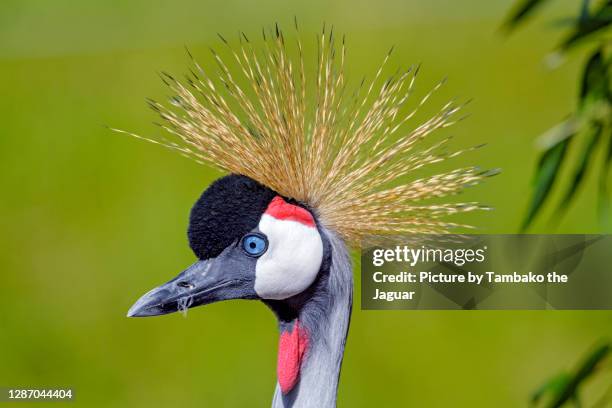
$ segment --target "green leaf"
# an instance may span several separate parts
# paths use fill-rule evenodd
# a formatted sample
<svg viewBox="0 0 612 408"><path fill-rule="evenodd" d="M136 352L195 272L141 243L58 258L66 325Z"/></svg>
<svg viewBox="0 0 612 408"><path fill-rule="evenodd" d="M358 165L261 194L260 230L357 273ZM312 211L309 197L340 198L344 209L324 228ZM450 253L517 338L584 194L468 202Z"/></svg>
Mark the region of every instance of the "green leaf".
<svg viewBox="0 0 612 408"><path fill-rule="evenodd" d="M561 390L553 400L549 406L549 408L559 408L564 404L570 400L577 401L577 395L579 386L589 377L593 374L599 364L608 354L610 350L610 344L605 344L595 349L591 354L590 353L587 357L577 369L575 373L570 380Z"/></svg>
<svg viewBox="0 0 612 408"><path fill-rule="evenodd" d="M608 180L610 169L612 166L612 134L609 134L606 156L604 160L600 176L599 189L599 212L600 222L605 229L609 225L611 205L610 202L610 190L608 184ZM608 132L612 133L611 128Z"/></svg>
<svg viewBox="0 0 612 408"><path fill-rule="evenodd" d="M603 51L600 47L592 54L587 63L584 72L581 86L579 107L583 114L588 115L598 114L598 107L605 107L602 112L609 112L612 104L612 94L610 86L611 59L605 60ZM602 116L593 119L594 127L593 131L599 131L600 134L607 135L608 146L602 146L606 150L601 172L599 176L599 202L598 209L600 221L603 228L607 228L610 217L610 204L608 183L608 176L612 162L612 130L609 119L607 127L604 122L605 113Z"/></svg>
<svg viewBox="0 0 612 408"><path fill-rule="evenodd" d="M602 50L598 48L589 58L586 64L581 81L579 107L579 118L575 121L583 124L580 127L589 129L584 134L585 144L583 152L579 157L572 178L562 201L560 202L558 210L564 210L573 198L583 180L594 153L597 145L602 138L602 134L604 129L604 125L600 120L591 118L595 107L599 104L606 103L609 95L609 79L608 64L604 59Z"/></svg>
<svg viewBox="0 0 612 408"><path fill-rule="evenodd" d="M566 51L589 37L602 31L612 24L612 0L607 0L595 11L590 15L585 16L578 21L573 31L561 44L559 48Z"/></svg>
<svg viewBox="0 0 612 408"><path fill-rule="evenodd" d="M531 403L534 405L538 403L545 395L549 394L556 395L560 393L567 385L570 382L571 378L570 374L566 373L561 373L546 382L533 393L531 399Z"/></svg>
<svg viewBox="0 0 612 408"><path fill-rule="evenodd" d="M534 392L531 398L531 404L535 405L539 403L545 395L550 395L549 399L550 403L546 405L549 408L560 408L566 403L572 401L576 407L580 407L580 401L578 395L579 388L587 378L591 376L600 364L608 355L611 348L609 343L605 343L592 351L576 369L573 373L562 373L552 378Z"/></svg>
<svg viewBox="0 0 612 408"><path fill-rule="evenodd" d="M587 62L583 73L580 92L580 101L579 105L581 109L586 108L590 103L602 101L612 101L610 95L610 80L609 76L610 62L605 60L603 54L603 50L599 47L589 58Z"/></svg>
<svg viewBox="0 0 612 408"><path fill-rule="evenodd" d="M574 197L580 185L584 179L590 160L601 137L603 129L603 125L600 123L595 123L586 136L587 142L576 166L569 186L562 201L560 202L558 210L564 210Z"/></svg>
<svg viewBox="0 0 612 408"><path fill-rule="evenodd" d="M575 134L573 121L568 120L554 128L554 134L547 136L555 141L543 154L539 161L535 177L535 188L529 208L521 229L525 230L532 222L549 196L553 185L558 175L559 170L565 157L569 143Z"/></svg>
<svg viewBox="0 0 612 408"><path fill-rule="evenodd" d="M518 24L522 22L530 15L540 6L548 0L523 0L520 4L516 6L504 24L504 28L508 31L514 30Z"/></svg>
<svg viewBox="0 0 612 408"><path fill-rule="evenodd" d="M606 358L610 351L610 344L604 344L594 349L592 353L587 356L587 357L579 367L576 373L575 377L575 381L579 383L583 381L591 375L595 370L599 364L605 358Z"/></svg>

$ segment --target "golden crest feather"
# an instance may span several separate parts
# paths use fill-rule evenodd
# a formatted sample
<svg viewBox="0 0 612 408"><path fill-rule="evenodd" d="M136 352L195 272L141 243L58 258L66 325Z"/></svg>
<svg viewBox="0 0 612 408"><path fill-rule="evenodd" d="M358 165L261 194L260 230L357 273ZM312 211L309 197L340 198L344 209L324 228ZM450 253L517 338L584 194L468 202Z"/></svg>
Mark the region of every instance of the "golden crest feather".
<svg viewBox="0 0 612 408"><path fill-rule="evenodd" d="M475 203L421 204L425 200L457 194L465 187L477 183L494 172L468 167L404 182L397 179L425 166L452 158L469 149L448 153L441 152L450 137L429 145L420 143L429 135L456 122L460 106L448 103L422 124L405 129L417 111L444 82L439 83L426 95L409 107L418 67L413 67L382 81L382 73L391 53L387 54L373 79L362 82L350 96L346 91L345 69L346 49L344 38L338 48L333 31L324 29L318 37L318 55L315 84L311 86L306 73L302 43L297 32L294 52L290 54L283 32L277 27L267 35L264 31L263 46L260 50L242 33L238 48L229 46L231 57L223 58L213 51L219 70L212 76L194 61L191 76L183 83L164 73L163 79L176 95L168 106L155 102L149 102L164 120L162 127L175 136L176 141L166 142L131 135L175 149L197 161L252 178L281 194L304 203L315 210L320 221L350 243L356 244L366 234L443 233L458 225L444 220L446 215L486 208Z"/></svg>

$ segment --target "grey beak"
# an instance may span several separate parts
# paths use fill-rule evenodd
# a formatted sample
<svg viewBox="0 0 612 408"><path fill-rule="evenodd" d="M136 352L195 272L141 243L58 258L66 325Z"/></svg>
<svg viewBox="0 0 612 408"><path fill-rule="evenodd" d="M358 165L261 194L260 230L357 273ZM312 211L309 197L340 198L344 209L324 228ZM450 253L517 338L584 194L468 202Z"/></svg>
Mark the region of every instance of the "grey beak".
<svg viewBox="0 0 612 408"><path fill-rule="evenodd" d="M253 288L252 277L241 268L231 268L235 270L226 272L224 266L236 266L224 261L220 258L212 258L208 260L201 260L195 263L172 280L150 291L141 297L129 310L127 314L128 317L141 317L161 315L184 310L190 308L223 300L241 298L257 298Z"/></svg>

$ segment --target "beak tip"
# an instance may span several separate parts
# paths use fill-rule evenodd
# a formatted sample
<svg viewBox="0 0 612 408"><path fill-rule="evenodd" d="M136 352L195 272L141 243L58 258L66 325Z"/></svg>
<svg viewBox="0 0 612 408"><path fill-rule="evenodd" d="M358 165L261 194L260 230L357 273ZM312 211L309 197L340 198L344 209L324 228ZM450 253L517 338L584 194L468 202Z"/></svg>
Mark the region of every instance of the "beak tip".
<svg viewBox="0 0 612 408"><path fill-rule="evenodd" d="M170 311L165 310L160 301L158 297L153 297L149 294L145 294L144 296L139 299L136 303L131 306L126 315L128 318L139 317L145 317L156 316L166 314L170 312Z"/></svg>
<svg viewBox="0 0 612 408"><path fill-rule="evenodd" d="M142 297L135 303L131 306L126 315L128 318L137 317L142 317L151 315L152 308L151 307L151 300L147 293Z"/></svg>
<svg viewBox="0 0 612 408"><path fill-rule="evenodd" d="M135 307L138 306L135 304L129 309L126 315L126 317L130 318L133 317L138 317L139 308Z"/></svg>
<svg viewBox="0 0 612 408"><path fill-rule="evenodd" d="M141 317L154 316L160 314L156 312L160 303L160 288L154 288L140 297L129 309L126 315L128 318L135 317Z"/></svg>
<svg viewBox="0 0 612 408"><path fill-rule="evenodd" d="M128 311L126 315L127 318L141 317L156 316L164 313L159 312L154 309L143 308L139 307L138 308L134 307L133 307L128 310Z"/></svg>

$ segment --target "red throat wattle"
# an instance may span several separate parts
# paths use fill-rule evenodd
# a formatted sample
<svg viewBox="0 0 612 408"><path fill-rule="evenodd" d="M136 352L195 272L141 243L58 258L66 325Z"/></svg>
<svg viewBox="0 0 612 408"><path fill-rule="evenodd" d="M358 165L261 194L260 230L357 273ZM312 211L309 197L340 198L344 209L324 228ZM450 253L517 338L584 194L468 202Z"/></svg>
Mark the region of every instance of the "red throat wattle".
<svg viewBox="0 0 612 408"><path fill-rule="evenodd" d="M306 330L301 327L298 320L296 320L292 330L286 330L281 332L279 344L277 370L278 382L283 394L289 393L295 386L299 378L300 369L304 354L308 345L308 338Z"/></svg>

